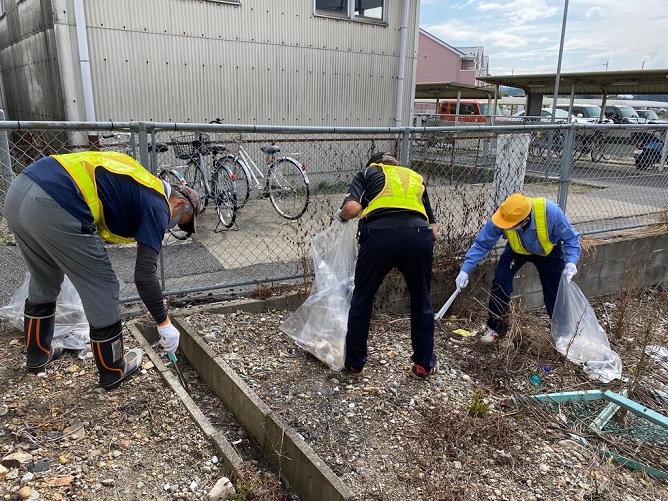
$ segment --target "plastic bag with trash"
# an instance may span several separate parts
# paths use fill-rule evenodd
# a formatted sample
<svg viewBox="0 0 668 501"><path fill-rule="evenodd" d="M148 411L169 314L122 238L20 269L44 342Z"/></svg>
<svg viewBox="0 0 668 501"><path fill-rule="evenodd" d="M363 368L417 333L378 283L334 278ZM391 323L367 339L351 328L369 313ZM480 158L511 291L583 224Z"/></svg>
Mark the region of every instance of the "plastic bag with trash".
<svg viewBox="0 0 668 501"><path fill-rule="evenodd" d="M557 350L569 360L582 367L586 373L604 383L620 378L622 373L622 365L620 357L610 346L607 335L596 319L596 315L579 287L572 281L568 282L566 275L562 274L551 323L551 333Z"/></svg>
<svg viewBox="0 0 668 501"><path fill-rule="evenodd" d="M80 297L69 278L65 276L61 286L61 291L57 298L55 324L53 341L66 349L79 351L79 356L83 359L87 358L90 350L89 325L84 312ZM0 308L0 317L6 319L19 330L24 331L24 308L28 293L30 275L28 271L23 284L16 291L7 305Z"/></svg>
<svg viewBox="0 0 668 501"><path fill-rule="evenodd" d="M345 352L345 339L348 315L354 286L354 272L358 249L356 238L357 225L352 222L344 223L335 220L331 226L314 236L311 241L311 246L315 277L309 298L286 320L278 327L293 339L298 346L310 353L337 372L343 368Z"/></svg>

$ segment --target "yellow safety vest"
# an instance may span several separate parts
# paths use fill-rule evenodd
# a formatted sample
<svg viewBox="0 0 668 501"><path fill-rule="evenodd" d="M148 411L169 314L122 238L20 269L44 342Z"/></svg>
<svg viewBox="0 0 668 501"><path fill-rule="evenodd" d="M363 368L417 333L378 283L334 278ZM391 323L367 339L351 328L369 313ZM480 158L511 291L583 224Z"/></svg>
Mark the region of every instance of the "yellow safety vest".
<svg viewBox="0 0 668 501"><path fill-rule="evenodd" d="M363 218L373 211L378 209L393 208L405 209L418 212L427 218L426 211L422 202L422 197L425 190L423 183L423 177L410 169L393 165L375 164L370 164L381 168L385 175L385 183L383 188L378 195L371 200L369 204L362 212L361 217Z"/></svg>
<svg viewBox="0 0 668 501"><path fill-rule="evenodd" d="M134 239L120 236L111 232L105 224L103 207L98 195L95 177L95 169L100 167L112 173L129 176L139 183L160 193L168 203L162 181L148 172L143 166L127 155L116 152L105 152L87 151L86 152L58 155L52 155L67 171L78 187L93 216L93 223L96 227L100 236L109 243L133 243Z"/></svg>
<svg viewBox="0 0 668 501"><path fill-rule="evenodd" d="M543 250L542 256L547 256L556 245L550 241L547 224L546 207L546 199L542 197L538 198L530 198L529 200L532 205L536 224L537 236ZM527 255L532 253L528 252L523 246L516 230L505 230L506 235L509 244L512 250L517 253Z"/></svg>

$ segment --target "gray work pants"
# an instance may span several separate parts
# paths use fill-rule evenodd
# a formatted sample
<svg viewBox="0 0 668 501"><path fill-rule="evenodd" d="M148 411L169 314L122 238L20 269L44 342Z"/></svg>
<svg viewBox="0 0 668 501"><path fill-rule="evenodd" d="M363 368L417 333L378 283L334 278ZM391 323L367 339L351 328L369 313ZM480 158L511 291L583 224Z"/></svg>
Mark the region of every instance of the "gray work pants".
<svg viewBox="0 0 668 501"><path fill-rule="evenodd" d="M119 283L110 261L102 239L65 210L28 176L21 174L14 179L6 195L4 206L4 214L10 228L13 232L31 275L28 296L30 303L51 303L56 301L65 274L69 277L80 296L88 322L94 328L103 328L120 321Z"/></svg>

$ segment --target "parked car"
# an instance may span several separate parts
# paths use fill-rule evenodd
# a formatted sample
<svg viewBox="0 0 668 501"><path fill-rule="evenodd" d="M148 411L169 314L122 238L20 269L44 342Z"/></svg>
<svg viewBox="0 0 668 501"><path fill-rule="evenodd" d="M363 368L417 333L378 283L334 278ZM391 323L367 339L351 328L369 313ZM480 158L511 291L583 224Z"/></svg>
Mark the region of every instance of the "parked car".
<svg viewBox="0 0 668 501"><path fill-rule="evenodd" d="M498 116L502 115L501 110L497 107L495 111L492 104L491 110L488 110L489 106L487 100L461 99L459 103L459 114L457 120L460 122L473 122L486 123L487 115ZM439 102L438 113L443 120L454 121L456 116L457 108L457 99L444 99Z"/></svg>
<svg viewBox="0 0 668 501"><path fill-rule="evenodd" d="M646 169L659 162L661 157L661 153L663 149L664 143L662 138L659 132L652 133L648 132L633 132L632 137L636 143L636 148L633 155L637 169L642 170Z"/></svg>
<svg viewBox="0 0 668 501"><path fill-rule="evenodd" d="M668 124L668 120L664 120L659 118L655 111L650 109L644 109L638 110L637 108L636 112L639 116L639 123L658 124Z"/></svg>
<svg viewBox="0 0 668 501"><path fill-rule="evenodd" d="M541 116L527 116L525 110L512 115L513 118L523 119L527 121L539 121L542 123L551 123L552 109L543 108L541 111ZM555 123L567 123L569 120L569 113L561 109L557 108L555 114ZM586 123L590 121L586 119L579 118L574 115L570 115L570 121L576 123Z"/></svg>
<svg viewBox="0 0 668 501"><path fill-rule="evenodd" d="M639 116L633 107L626 105L605 105L605 116L610 119L615 123L619 124L620 123L627 124L639 122Z"/></svg>
<svg viewBox="0 0 668 501"><path fill-rule="evenodd" d="M583 119L591 123L598 123L601 116L601 107L597 105L581 104L573 104L571 113L577 117ZM563 105L561 104L556 107L568 112L569 108L568 104ZM612 120L604 116L600 123L612 123Z"/></svg>

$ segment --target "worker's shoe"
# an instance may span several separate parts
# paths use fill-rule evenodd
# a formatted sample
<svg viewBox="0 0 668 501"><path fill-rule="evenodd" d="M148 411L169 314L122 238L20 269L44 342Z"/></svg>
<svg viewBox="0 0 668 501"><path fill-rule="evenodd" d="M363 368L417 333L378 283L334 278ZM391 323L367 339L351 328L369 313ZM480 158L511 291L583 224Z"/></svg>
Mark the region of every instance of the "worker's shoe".
<svg viewBox="0 0 668 501"><path fill-rule="evenodd" d="M344 363L344 372L354 377L360 377L364 374L364 369L356 369L349 365L347 361L345 362Z"/></svg>
<svg viewBox="0 0 668 501"><path fill-rule="evenodd" d="M90 333L93 356L99 372L99 385L108 390L114 389L127 377L140 367L143 357L143 351L138 348L133 349L124 354L121 321L104 328L91 328Z"/></svg>
<svg viewBox="0 0 668 501"><path fill-rule="evenodd" d="M429 376L436 374L438 371L438 363L437 360L432 368L427 369L420 365L414 363L407 375L413 379L425 381Z"/></svg>
<svg viewBox="0 0 668 501"><path fill-rule="evenodd" d="M55 325L55 319L56 303L32 303L26 299L24 310L24 331L27 354L26 366L29 372L37 374L44 371L47 364L62 354L64 350L60 345L52 345Z"/></svg>
<svg viewBox="0 0 668 501"><path fill-rule="evenodd" d="M491 344L496 342L499 338L499 334L494 330L488 327L485 333L481 336L480 341L487 344Z"/></svg>

